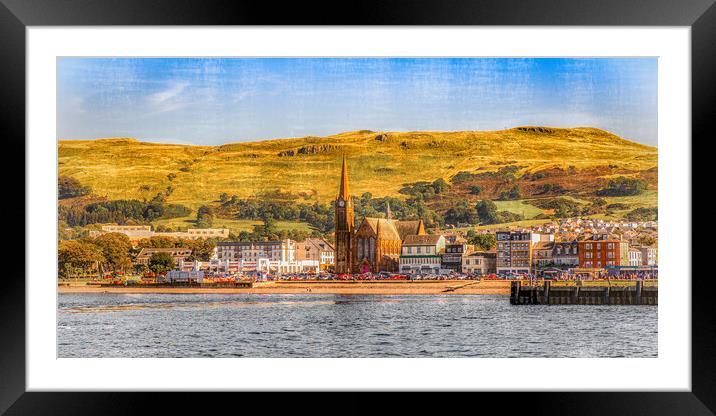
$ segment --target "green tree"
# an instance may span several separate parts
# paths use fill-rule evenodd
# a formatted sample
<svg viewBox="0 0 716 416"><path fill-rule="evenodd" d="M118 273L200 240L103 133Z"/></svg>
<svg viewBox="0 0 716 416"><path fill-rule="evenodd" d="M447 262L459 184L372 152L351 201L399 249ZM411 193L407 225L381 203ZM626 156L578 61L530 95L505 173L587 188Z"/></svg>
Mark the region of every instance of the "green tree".
<svg viewBox="0 0 716 416"><path fill-rule="evenodd" d="M493 224L498 222L498 218L497 207L493 201L489 200L482 200L478 201L475 208L479 219L482 224Z"/></svg>
<svg viewBox="0 0 716 416"><path fill-rule="evenodd" d="M520 199L521 195L519 187L515 185L507 191L502 192L500 195L499 199L504 200L513 200Z"/></svg>
<svg viewBox="0 0 716 416"><path fill-rule="evenodd" d="M496 245L496 238L495 234L490 233L484 234L476 234L468 238L468 242L473 245L474 245L476 249L481 250L488 251L493 249Z"/></svg>
<svg viewBox="0 0 716 416"><path fill-rule="evenodd" d="M216 246L216 239L209 239L183 240L185 244L184 247L188 247L192 250L192 254L188 260L208 261L212 255L213 251Z"/></svg>
<svg viewBox="0 0 716 416"><path fill-rule="evenodd" d="M434 189L435 194L439 194L443 192L448 189L449 185L448 184L443 178L440 178L435 180L432 184L432 188Z"/></svg>
<svg viewBox="0 0 716 416"><path fill-rule="evenodd" d="M446 223L453 224L464 223L473 224L479 221L475 209L468 205L467 201L462 200L458 202L455 206L447 210L445 214L444 219Z"/></svg>
<svg viewBox="0 0 716 416"><path fill-rule="evenodd" d="M87 186L83 186L77 179L71 177L65 176L58 176L58 198L61 199L76 197L86 195L91 193L91 188Z"/></svg>
<svg viewBox="0 0 716 416"><path fill-rule="evenodd" d="M469 193L473 195L479 195L482 193L483 189L482 187L475 185L473 185L469 187Z"/></svg>
<svg viewBox="0 0 716 416"><path fill-rule="evenodd" d="M163 216L165 207L166 199L166 195L163 193L157 193L149 202L145 209L143 213L143 217L149 221Z"/></svg>
<svg viewBox="0 0 716 416"><path fill-rule="evenodd" d="M632 196L641 194L647 187L647 183L644 179L632 178L621 176L609 181L606 187L596 192L598 196Z"/></svg>
<svg viewBox="0 0 716 416"><path fill-rule="evenodd" d="M157 274L169 271L174 269L175 265L174 259L172 257L169 252L155 252L150 257L148 266L150 270Z"/></svg>
<svg viewBox="0 0 716 416"><path fill-rule="evenodd" d="M96 270L99 263L103 262L104 258L99 248L94 244L82 241L74 240L67 240L65 241L60 241L58 247L58 272L61 277L74 277L78 271L83 274Z"/></svg>
<svg viewBox="0 0 716 416"><path fill-rule="evenodd" d="M369 192L364 192L360 197L358 201L357 201L360 208L364 208L368 206L369 206L370 203L372 198L372 194Z"/></svg>
<svg viewBox="0 0 716 416"><path fill-rule="evenodd" d="M645 208L637 208L629 212L625 215L625 219L629 221L654 221L658 219L658 208Z"/></svg>
<svg viewBox="0 0 716 416"><path fill-rule="evenodd" d="M151 269L145 264L136 264L134 267L135 272L138 274L143 274Z"/></svg>
<svg viewBox="0 0 716 416"><path fill-rule="evenodd" d="M125 271L131 269L131 263L130 252L132 248L129 237L124 234L118 233L108 233L99 236L92 240L102 253L104 258L101 264L103 271Z"/></svg>
<svg viewBox="0 0 716 416"><path fill-rule="evenodd" d="M263 231L267 234L275 233L276 223L272 214L270 213L264 213L261 218L263 222Z"/></svg>
<svg viewBox="0 0 716 416"><path fill-rule="evenodd" d="M196 226L199 228L211 228L213 224L214 216L214 211L210 206L204 205L198 209L197 214Z"/></svg>
<svg viewBox="0 0 716 416"><path fill-rule="evenodd" d="M641 245L646 246L652 246L656 243L656 239L652 236L647 234L642 234L637 238L637 242Z"/></svg>

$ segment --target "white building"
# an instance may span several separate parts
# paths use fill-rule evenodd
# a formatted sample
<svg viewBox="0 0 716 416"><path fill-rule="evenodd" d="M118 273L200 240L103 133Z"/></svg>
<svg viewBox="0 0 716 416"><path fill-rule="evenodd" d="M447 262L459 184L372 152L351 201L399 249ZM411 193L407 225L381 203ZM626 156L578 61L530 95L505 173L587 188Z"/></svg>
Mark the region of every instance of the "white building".
<svg viewBox="0 0 716 416"><path fill-rule="evenodd" d="M628 258L629 266L632 266L637 267L642 265L642 254L641 250L634 248L629 248L628 253Z"/></svg>
<svg viewBox="0 0 716 416"><path fill-rule="evenodd" d="M226 261L230 271L247 272L262 272L282 274L287 273L317 273L320 269L321 259L297 259L297 246L296 241L289 239L264 242L218 242L216 252L218 261ZM329 261L324 256L323 261Z"/></svg>
<svg viewBox="0 0 716 416"><path fill-rule="evenodd" d="M575 267L579 265L578 247L578 243L575 239L574 241L555 242L552 257L554 264L560 266L571 266Z"/></svg>
<svg viewBox="0 0 716 416"><path fill-rule="evenodd" d="M554 242L554 234L541 234L528 231L517 232L499 231L496 232L497 248L497 257L496 270L497 274L528 274L532 272L533 246L540 242Z"/></svg>
<svg viewBox="0 0 716 416"><path fill-rule="evenodd" d="M220 273L230 273L265 272L271 274L302 273L318 273L320 269L318 260L302 260L290 262L282 261L272 261L266 258L263 258L256 261L252 260L242 260L236 261L213 259L207 262L196 261L192 262L184 261L179 266L179 270L184 271L198 271Z"/></svg>
<svg viewBox="0 0 716 416"><path fill-rule="evenodd" d="M187 236L183 238L196 239L219 238L229 238L229 230L225 228L189 228L185 234Z"/></svg>
<svg viewBox="0 0 716 416"><path fill-rule="evenodd" d="M308 238L302 242L297 243L296 248L296 258L298 261L305 260L318 260L321 269L325 269L334 265L335 253L334 246L321 238Z"/></svg>
<svg viewBox="0 0 716 416"><path fill-rule="evenodd" d="M250 261L258 261L261 259L267 259L270 261L277 261L292 262L296 260L296 241L289 239L279 240L263 242L217 242L217 258L220 260L241 261L239 260Z"/></svg>
<svg viewBox="0 0 716 416"><path fill-rule="evenodd" d="M657 266L657 249L654 247L647 247L645 246L637 248L642 252L642 265L647 266Z"/></svg>
<svg viewBox="0 0 716 416"><path fill-rule="evenodd" d="M440 235L407 235L403 241L401 253L399 260L399 270L401 273L422 274L436 274L440 273L442 256L445 248L445 238Z"/></svg>
<svg viewBox="0 0 716 416"><path fill-rule="evenodd" d="M167 273L165 277L159 276L157 280L160 282L173 283L197 283L201 284L203 281L204 275L203 271L184 271L172 270Z"/></svg>
<svg viewBox="0 0 716 416"><path fill-rule="evenodd" d="M91 237L96 237L103 234L110 233L120 233L128 236L133 244L142 239L154 237L169 237L189 239L229 238L229 230L225 228L208 228L202 229L194 228L190 228L185 232L161 232L153 231L149 225L105 225L101 227L101 231L93 230L89 233Z"/></svg>
<svg viewBox="0 0 716 416"><path fill-rule="evenodd" d="M467 274L478 275L488 275L496 272L496 252L473 251L465 254L462 258L462 272Z"/></svg>

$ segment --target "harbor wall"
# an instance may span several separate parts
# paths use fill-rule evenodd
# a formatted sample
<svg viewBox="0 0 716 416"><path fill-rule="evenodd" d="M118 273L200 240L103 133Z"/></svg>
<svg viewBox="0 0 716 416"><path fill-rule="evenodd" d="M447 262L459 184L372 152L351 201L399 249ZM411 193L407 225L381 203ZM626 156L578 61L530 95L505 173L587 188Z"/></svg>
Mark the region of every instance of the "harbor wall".
<svg viewBox="0 0 716 416"><path fill-rule="evenodd" d="M519 281L511 281L510 303L514 305L658 305L658 286L645 286L643 281L637 280L634 285L626 286L613 286L608 284L591 286L585 286L578 283L574 286L554 285L549 280L539 285L526 285Z"/></svg>

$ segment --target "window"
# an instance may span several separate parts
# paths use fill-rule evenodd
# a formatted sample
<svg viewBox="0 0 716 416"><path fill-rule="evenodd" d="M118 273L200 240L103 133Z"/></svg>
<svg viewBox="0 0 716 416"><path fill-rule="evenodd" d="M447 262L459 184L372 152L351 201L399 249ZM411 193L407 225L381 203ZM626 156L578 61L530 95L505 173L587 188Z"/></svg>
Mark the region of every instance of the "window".
<svg viewBox="0 0 716 416"><path fill-rule="evenodd" d="M585 245L585 249L587 250L591 250L592 248L592 247L591 243L586 243Z"/></svg>

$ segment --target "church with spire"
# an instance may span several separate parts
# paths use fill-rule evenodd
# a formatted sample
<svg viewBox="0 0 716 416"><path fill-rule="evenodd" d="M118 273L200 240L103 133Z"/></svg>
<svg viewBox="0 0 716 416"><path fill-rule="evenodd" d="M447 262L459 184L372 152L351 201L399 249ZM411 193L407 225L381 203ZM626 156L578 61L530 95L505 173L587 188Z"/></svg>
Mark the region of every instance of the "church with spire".
<svg viewBox="0 0 716 416"><path fill-rule="evenodd" d="M335 269L336 273L364 273L369 272L376 273L381 271L398 272L399 260L403 241L407 235L426 235L423 220L409 221L401 221L393 219L389 203L386 203L386 209L385 218L364 218L356 229L353 206L353 201L348 189L348 169L346 160L344 155L342 166L341 180L338 195L335 202Z"/></svg>
<svg viewBox="0 0 716 416"><path fill-rule="evenodd" d="M353 201L349 193L348 182L347 163L344 155L343 160L341 178L338 195L335 202L335 271L340 274L351 273L353 269L352 255L353 249L352 241L354 232L354 225L355 221L354 216Z"/></svg>

